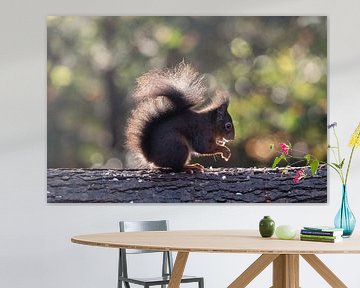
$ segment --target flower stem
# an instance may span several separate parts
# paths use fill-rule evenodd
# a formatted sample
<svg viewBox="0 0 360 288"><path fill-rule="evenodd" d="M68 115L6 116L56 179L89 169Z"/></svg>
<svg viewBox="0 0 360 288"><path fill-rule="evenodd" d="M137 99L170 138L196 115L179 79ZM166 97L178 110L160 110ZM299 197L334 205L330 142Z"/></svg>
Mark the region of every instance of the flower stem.
<svg viewBox="0 0 360 288"><path fill-rule="evenodd" d="M335 127L333 127L333 131L336 139L337 145L338 157L339 165L341 160L342 159L340 153L340 149L339 140L336 132Z"/></svg>
<svg viewBox="0 0 360 288"><path fill-rule="evenodd" d="M328 165L336 171L340 177L341 180L343 185L345 185L345 183L342 173L339 172L342 171L333 165L334 164L324 162L320 164L324 164Z"/></svg>
<svg viewBox="0 0 360 288"><path fill-rule="evenodd" d="M340 151L339 139L336 132L335 127L333 127L333 131L336 139L337 144L338 158L338 163L336 164L340 165L342 161L341 158L342 160L341 156ZM339 171L341 175L340 176L343 184L346 184L346 179L344 183L344 177L342 167L341 165L341 169L340 167ZM335 158L336 160L336 157ZM349 169L349 166L348 167Z"/></svg>
<svg viewBox="0 0 360 288"><path fill-rule="evenodd" d="M340 163L340 159L338 160L336 156L336 154L334 150L334 148L330 148L331 151L333 155L335 160L337 163L338 165Z"/></svg>
<svg viewBox="0 0 360 288"><path fill-rule="evenodd" d="M351 151L351 152L349 160L347 167L346 175L344 184L346 185L347 183L348 178L349 170L351 163L353 155L355 149L355 145L354 145Z"/></svg>

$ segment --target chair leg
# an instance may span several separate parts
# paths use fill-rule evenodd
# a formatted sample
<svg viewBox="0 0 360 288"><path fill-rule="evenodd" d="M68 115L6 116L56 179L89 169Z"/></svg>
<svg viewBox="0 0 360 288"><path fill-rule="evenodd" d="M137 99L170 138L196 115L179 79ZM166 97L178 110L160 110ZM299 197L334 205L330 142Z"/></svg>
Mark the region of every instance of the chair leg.
<svg viewBox="0 0 360 288"><path fill-rule="evenodd" d="M126 288L130 288L130 284L127 282L120 280L118 282L118 288L122 288L122 283L124 283L124 287Z"/></svg>
<svg viewBox="0 0 360 288"><path fill-rule="evenodd" d="M200 288L204 288L204 279L200 279L198 283L198 287Z"/></svg>
<svg viewBox="0 0 360 288"><path fill-rule="evenodd" d="M119 248L119 252L118 267L118 283L117 288L122 288L122 280L119 279L119 276L122 276L122 254L120 249Z"/></svg>

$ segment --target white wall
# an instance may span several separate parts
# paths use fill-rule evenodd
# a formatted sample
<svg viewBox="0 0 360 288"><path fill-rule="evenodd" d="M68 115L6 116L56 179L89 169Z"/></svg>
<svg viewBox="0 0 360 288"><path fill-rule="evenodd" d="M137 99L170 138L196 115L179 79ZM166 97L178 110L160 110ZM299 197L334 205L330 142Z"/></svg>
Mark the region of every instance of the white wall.
<svg viewBox="0 0 360 288"><path fill-rule="evenodd" d="M70 243L70 236L77 234L117 230L117 220L122 219L153 219L166 218L171 221L172 229L217 229L256 228L259 219L264 215L272 215L278 224L286 222L299 227L305 224L330 224L338 208L340 199L340 182L333 172L330 178L329 203L322 205L104 205L48 205L46 201L46 15L80 14L85 15L186 15L327 15L329 20L329 121L338 121L341 144L346 145L349 137L359 120L360 100L360 39L359 35L360 19L359 14L360 2L356 0L333 1L323 0L286 1L282 0L271 1L249 0L196 1L189 0L175 1L164 0L152 1L131 0L76 1L72 0L52 1L27 1L11 0L1 4L0 22L0 287L17 288L116 287L116 250L75 245ZM199 254L190 255L187 272L205 276L207 288L224 288L257 256L251 255ZM360 287L360 279L357 274L360 255L320 256L351 287ZM360 220L360 184L357 178L360 172L360 151L357 151L349 185L350 201L355 214ZM301 262L301 287L329 287L305 263ZM268 268L250 287L269 287L271 272ZM147 263L135 262L142 268Z"/></svg>

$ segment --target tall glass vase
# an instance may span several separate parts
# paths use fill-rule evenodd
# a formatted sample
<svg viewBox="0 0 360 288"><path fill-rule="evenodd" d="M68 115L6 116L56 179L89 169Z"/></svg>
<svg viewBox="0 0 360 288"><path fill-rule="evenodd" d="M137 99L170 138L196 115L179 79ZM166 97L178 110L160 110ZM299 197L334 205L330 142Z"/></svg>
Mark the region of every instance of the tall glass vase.
<svg viewBox="0 0 360 288"><path fill-rule="evenodd" d="M341 206L335 218L334 223L336 228L341 228L344 230L343 233L343 237L350 237L354 230L356 222L355 216L353 214L349 206L348 201L347 193L347 189L346 185L343 185L342 190L342 197Z"/></svg>

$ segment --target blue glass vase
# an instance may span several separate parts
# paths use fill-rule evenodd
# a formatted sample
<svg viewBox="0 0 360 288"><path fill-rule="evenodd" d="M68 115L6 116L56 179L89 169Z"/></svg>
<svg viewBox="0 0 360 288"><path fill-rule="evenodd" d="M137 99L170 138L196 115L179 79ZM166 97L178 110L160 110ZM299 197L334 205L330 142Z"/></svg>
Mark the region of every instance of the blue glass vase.
<svg viewBox="0 0 360 288"><path fill-rule="evenodd" d="M334 223L335 227L337 228L341 228L344 230L343 233L343 237L346 238L350 237L354 230L356 222L355 216L353 214L349 206L348 202L347 193L347 189L346 185L343 185L342 190L342 199L341 206L335 218Z"/></svg>

